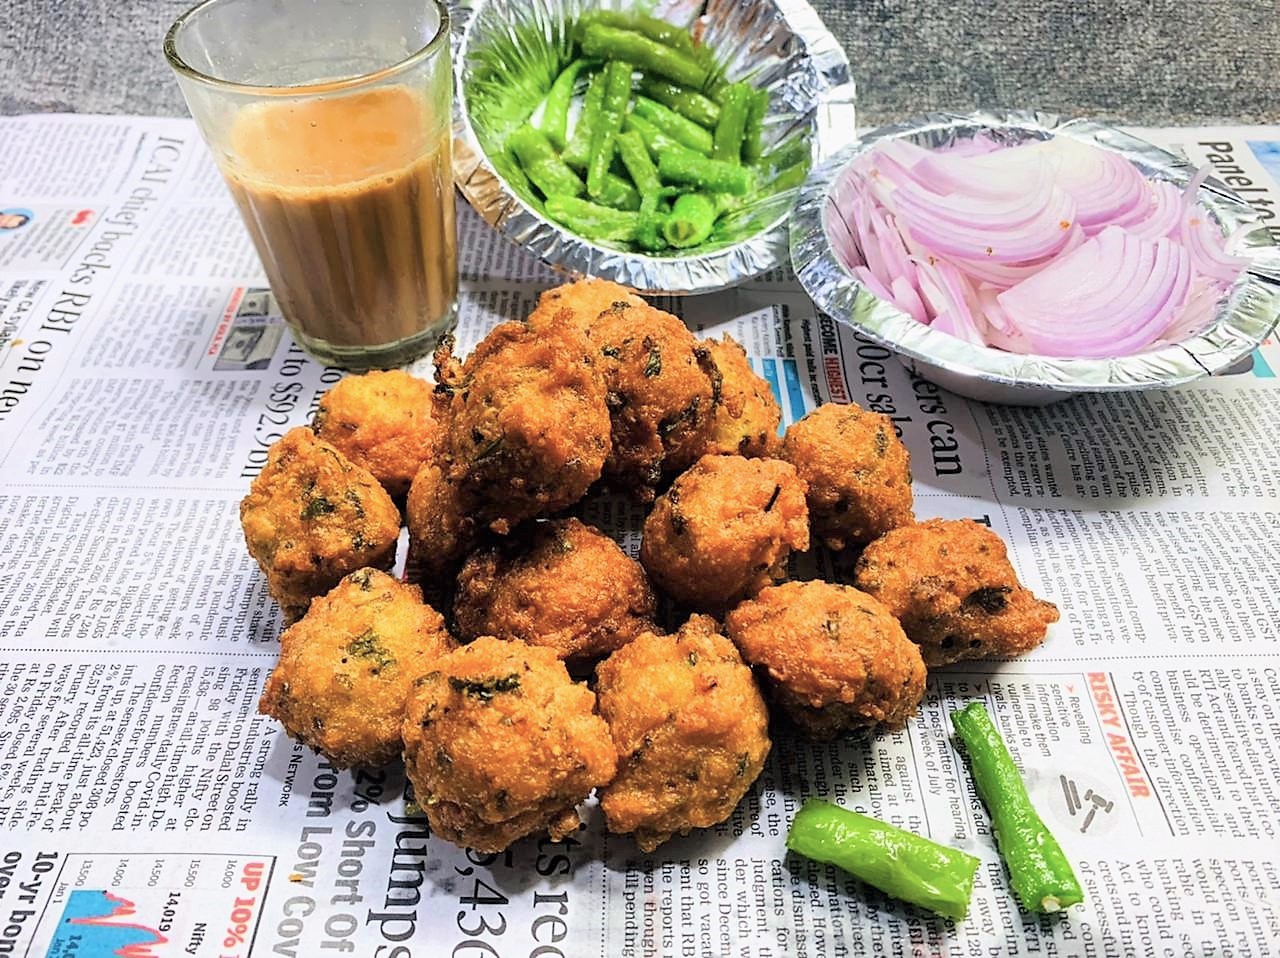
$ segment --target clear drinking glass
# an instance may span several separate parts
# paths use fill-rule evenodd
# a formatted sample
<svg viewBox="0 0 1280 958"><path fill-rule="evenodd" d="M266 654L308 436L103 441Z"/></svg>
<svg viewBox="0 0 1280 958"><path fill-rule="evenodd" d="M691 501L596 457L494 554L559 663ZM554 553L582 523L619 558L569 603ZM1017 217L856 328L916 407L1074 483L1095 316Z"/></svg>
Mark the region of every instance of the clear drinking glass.
<svg viewBox="0 0 1280 958"><path fill-rule="evenodd" d="M357 370L402 365L426 353L456 322L457 269L450 139L451 80L447 9L438 0L206 0L175 21L163 45L191 111L234 196L285 317L302 347L323 361Z"/></svg>

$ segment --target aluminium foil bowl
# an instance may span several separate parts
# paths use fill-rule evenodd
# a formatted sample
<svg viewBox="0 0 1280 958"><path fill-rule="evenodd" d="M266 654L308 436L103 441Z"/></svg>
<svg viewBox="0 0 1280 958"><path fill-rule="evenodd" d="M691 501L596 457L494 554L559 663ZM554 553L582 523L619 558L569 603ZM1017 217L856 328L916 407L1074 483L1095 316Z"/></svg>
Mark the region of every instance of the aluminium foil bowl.
<svg viewBox="0 0 1280 958"><path fill-rule="evenodd" d="M535 75L547 84L568 55L568 26L587 8L625 9L634 5L615 0L462 0L451 4L455 82L453 163L455 182L472 207L503 236L526 249L550 267L572 276L590 275L612 280L650 294L697 294L728 288L787 262L787 216L798 190L784 191L734 217L734 236L684 255L649 256L583 240L550 219L513 189L489 155L506 134L503 111L477 109L482 96L492 99L495 87L510 86L510 97L533 107L547 87L539 82L517 91L517 77ZM689 25L713 51L729 80L745 79L771 92L764 137L766 149L791 142L807 145L814 165L852 141L854 134L854 88L843 49L805 0L706 0L697 4L682 0L659 7L658 12L676 24Z"/></svg>
<svg viewBox="0 0 1280 958"><path fill-rule="evenodd" d="M1065 120L1049 113L1023 112L927 115L874 130L813 169L802 188L790 224L791 256L798 279L820 310L896 353L909 370L967 398L1007 404L1042 405L1083 393L1168 388L1228 370L1249 355L1273 329L1280 314L1280 249L1256 212L1225 185L1211 177L1200 189L1198 199L1231 238L1226 251L1249 260L1248 266L1218 302L1210 325L1173 342L1120 358L1088 359L1023 355L972 344L924 325L867 290L842 262L834 247L843 223L833 197L851 163L882 141L904 138L925 147L941 147L984 131L1006 143L1064 135L1125 156L1147 176L1185 186L1197 171L1184 159L1104 123L1083 119Z"/></svg>

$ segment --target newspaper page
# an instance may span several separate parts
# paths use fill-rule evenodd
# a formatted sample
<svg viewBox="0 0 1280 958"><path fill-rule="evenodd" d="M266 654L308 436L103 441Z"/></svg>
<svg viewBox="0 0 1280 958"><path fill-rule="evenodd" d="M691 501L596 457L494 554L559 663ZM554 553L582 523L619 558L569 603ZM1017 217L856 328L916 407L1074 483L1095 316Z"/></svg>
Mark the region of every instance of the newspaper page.
<svg viewBox="0 0 1280 958"><path fill-rule="evenodd" d="M912 455L918 515L977 518L1005 538L1021 580L1063 610L1044 646L1019 661L979 661L933 671L922 711L900 732L813 746L779 733L763 776L728 821L641 854L630 838L607 835L591 802L581 832L562 841L526 838L501 855L478 854L433 838L399 767L338 772L257 712L257 699L276 658L282 621L244 547L236 508L274 440L307 420L342 371L316 364L292 342L221 179L189 120L82 116L0 118L0 955L207 956L695 956L1280 955L1280 514L1280 346L1271 341L1233 372L1172 391L1084 397L1037 409L972 404L908 373L888 351L817 312L785 268L726 293L668 302L700 335L738 337L791 422L824 401L854 402L890 415ZM823 797L968 851L982 860L969 917L954 923L891 900L836 869L787 854L783 841L793 813L807 797ZM987 703L1085 888L1086 902L1057 917L1026 915L1013 902L985 812L949 732L948 711L973 698ZM497 321L524 316L556 276L489 230L460 200L461 348L466 351ZM1280 128L1140 131L1207 164L1272 220L1280 194ZM641 512L625 500L598 499L585 512L635 551ZM818 553L805 561L839 577L841 563Z"/></svg>

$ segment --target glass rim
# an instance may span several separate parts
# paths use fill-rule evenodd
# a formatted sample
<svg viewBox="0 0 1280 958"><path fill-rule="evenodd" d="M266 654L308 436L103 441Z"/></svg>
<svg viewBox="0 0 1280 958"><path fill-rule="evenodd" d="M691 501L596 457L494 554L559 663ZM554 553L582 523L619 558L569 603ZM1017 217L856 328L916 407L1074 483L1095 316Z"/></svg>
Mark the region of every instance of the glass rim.
<svg viewBox="0 0 1280 958"><path fill-rule="evenodd" d="M187 63L177 51L177 36L198 17L210 8L224 4L232 0L202 0L178 17L168 29L163 42L164 54L171 68L181 76L223 91L266 97L270 96L293 97L350 90L392 77L420 63L438 51L448 37L450 29L449 11L443 0L424 0L424 5L435 8L438 14L438 27L434 35L421 47L402 59L370 72L336 79L291 85L265 85L239 82L207 74Z"/></svg>

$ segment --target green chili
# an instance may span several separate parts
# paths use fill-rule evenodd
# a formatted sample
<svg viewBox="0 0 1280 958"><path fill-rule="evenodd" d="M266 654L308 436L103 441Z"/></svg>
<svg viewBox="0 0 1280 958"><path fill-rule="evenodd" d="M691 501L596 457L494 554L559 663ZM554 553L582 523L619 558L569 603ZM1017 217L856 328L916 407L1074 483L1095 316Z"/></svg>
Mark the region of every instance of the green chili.
<svg viewBox="0 0 1280 958"><path fill-rule="evenodd" d="M1083 901L1082 889L1064 853L1032 805L1020 772L985 707L979 702L972 702L963 709L950 714L952 723L967 752L972 775L979 795L990 813L999 852L1009 870L1011 886L1026 911L1052 913Z"/></svg>
<svg viewBox="0 0 1280 958"><path fill-rule="evenodd" d="M574 197L559 195L548 197L545 206L547 215L584 239L632 242L636 237L640 216L637 212L617 210Z"/></svg>
<svg viewBox="0 0 1280 958"><path fill-rule="evenodd" d="M709 70L692 55L675 49L634 31L614 28L598 22L588 24L582 32L581 41L582 50L586 55L606 60L620 60L634 64L642 71L666 77L684 85L700 88L707 80Z"/></svg>
<svg viewBox="0 0 1280 958"><path fill-rule="evenodd" d="M667 215L662 226L662 233L667 243L676 248L685 248L698 245L706 240L711 234L717 215L716 203L707 195L700 193L686 193L677 198L669 215Z"/></svg>
<svg viewBox="0 0 1280 958"><path fill-rule="evenodd" d="M611 172L607 172L604 177L602 188L599 196L595 198L601 204L622 210L634 211L639 209L641 200L640 194L632 185L623 178Z"/></svg>
<svg viewBox="0 0 1280 958"><path fill-rule="evenodd" d="M655 161L665 153L678 152L684 154L694 162L703 161L706 157L688 149L676 140L660 130L651 122L633 112L627 115L624 124L625 129L637 132L643 143Z"/></svg>
<svg viewBox="0 0 1280 958"><path fill-rule="evenodd" d="M566 145L566 133L569 107L572 100L578 76L588 63L586 59L577 59L572 62L558 75L551 88L546 99L541 120L538 126L558 151L563 151Z"/></svg>
<svg viewBox="0 0 1280 958"><path fill-rule="evenodd" d="M748 117L756 92L746 83L734 83L727 88L721 101L721 115L714 134L714 147L712 155L714 159L738 165L741 161L744 138Z"/></svg>
<svg viewBox="0 0 1280 958"><path fill-rule="evenodd" d="M632 129L618 135L616 139L617 152L632 181L642 197L657 192L662 186L657 169L649 155L639 134Z"/></svg>
<svg viewBox="0 0 1280 958"><path fill-rule="evenodd" d="M664 20L644 14L610 10L594 9L584 13L577 23L580 32L594 22L610 27L635 31L667 46L689 53L693 52L694 46L692 37L688 31Z"/></svg>
<svg viewBox="0 0 1280 958"><path fill-rule="evenodd" d="M668 107L677 113L708 129L714 129L720 114L720 107L714 101L702 94L665 79L646 75L641 79L640 92L645 96Z"/></svg>
<svg viewBox="0 0 1280 958"><path fill-rule="evenodd" d="M797 188L803 184L808 174L809 164L808 160L803 160L779 171L768 181L769 193L775 193Z"/></svg>
<svg viewBox="0 0 1280 958"><path fill-rule="evenodd" d="M661 153L658 160L659 173L665 182L692 186L707 192L725 192L740 196L748 194L753 186L753 176L748 168L708 158L686 151Z"/></svg>
<svg viewBox="0 0 1280 958"><path fill-rule="evenodd" d="M753 90L746 121L742 150L742 158L744 162L753 163L760 159L763 149L763 122L768 110L770 98L767 90Z"/></svg>
<svg viewBox="0 0 1280 958"><path fill-rule="evenodd" d="M713 137L711 132L656 101L641 96L637 98L634 108L635 113L687 148L708 155L712 153L713 145Z"/></svg>
<svg viewBox="0 0 1280 958"><path fill-rule="evenodd" d="M605 76L602 71L592 76L583 101L583 106L571 135L562 154L562 160L573 167L585 170L588 164L593 131L599 117L603 103L605 91Z"/></svg>
<svg viewBox="0 0 1280 958"><path fill-rule="evenodd" d="M742 209L746 202L743 197L735 196L731 194L721 192L709 194L711 199L715 204L717 217L729 213L737 212Z"/></svg>
<svg viewBox="0 0 1280 958"><path fill-rule="evenodd" d="M557 195L577 196L582 194L585 188L581 179L557 155L549 140L538 130L527 124L512 133L508 139L508 146L515 154L525 174L546 197Z"/></svg>
<svg viewBox="0 0 1280 958"><path fill-rule="evenodd" d="M614 60L606 64L604 71L605 82L603 98L599 115L592 129L586 181L588 194L594 198L599 198L604 187L604 178L613 159L616 136L621 130L631 94L632 67L629 63Z"/></svg>
<svg viewBox="0 0 1280 958"><path fill-rule="evenodd" d="M521 167L508 142L505 149L495 157L495 168L500 175L507 180L509 186L517 193L531 200L536 200L533 187Z"/></svg>
<svg viewBox="0 0 1280 958"><path fill-rule="evenodd" d="M966 915L980 859L891 825L823 801L809 799L794 817L786 841L787 848L811 859L836 865L886 894L958 921Z"/></svg>
<svg viewBox="0 0 1280 958"><path fill-rule="evenodd" d="M635 240L636 245L647 252L655 252L666 248L666 243L662 236L662 228L666 214L660 207L663 197L662 192L656 190L642 195Z"/></svg>
<svg viewBox="0 0 1280 958"><path fill-rule="evenodd" d="M763 158L762 164L775 171L787 168L801 162L809 163L811 155L811 146L807 137L799 136L792 136L789 140L779 145Z"/></svg>

